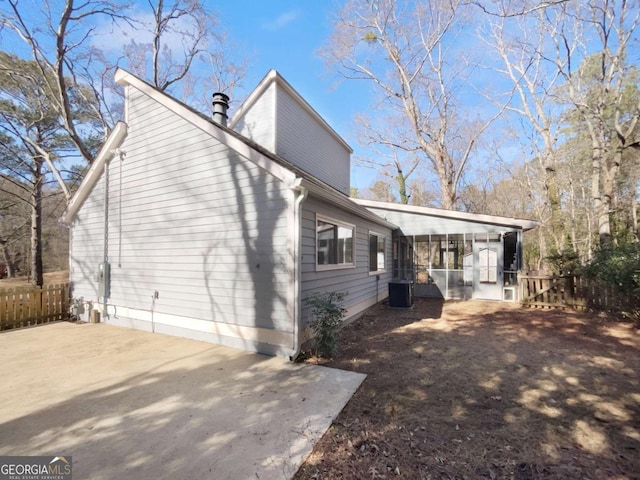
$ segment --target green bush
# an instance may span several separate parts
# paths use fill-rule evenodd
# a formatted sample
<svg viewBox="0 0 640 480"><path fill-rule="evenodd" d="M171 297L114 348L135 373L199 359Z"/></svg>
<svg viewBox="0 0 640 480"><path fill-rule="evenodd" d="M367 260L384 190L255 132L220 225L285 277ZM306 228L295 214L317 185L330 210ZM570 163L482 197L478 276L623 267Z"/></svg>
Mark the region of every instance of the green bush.
<svg viewBox="0 0 640 480"><path fill-rule="evenodd" d="M638 298L640 291L640 247L635 242L622 245L614 245L603 248L595 252L593 259L583 270L585 277L598 281L615 288L617 292L626 298L623 314L627 317L635 320L640 319L640 302Z"/></svg>
<svg viewBox="0 0 640 480"><path fill-rule="evenodd" d="M313 319L310 325L314 333L314 345L317 356L331 358L339 349L339 331L347 310L342 307L342 303L348 293L336 292L326 292L324 293L318 293L305 300L305 303L312 308Z"/></svg>
<svg viewBox="0 0 640 480"><path fill-rule="evenodd" d="M558 251L554 251L546 258L554 275L566 275L574 273L580 269L580 258L578 253L568 249L564 250L559 252Z"/></svg>
<svg viewBox="0 0 640 480"><path fill-rule="evenodd" d="M594 279L618 288L620 293L630 296L636 294L637 290L640 286L640 246L632 243L624 245L609 246L596 251L592 260L583 270L583 274L588 278Z"/></svg>

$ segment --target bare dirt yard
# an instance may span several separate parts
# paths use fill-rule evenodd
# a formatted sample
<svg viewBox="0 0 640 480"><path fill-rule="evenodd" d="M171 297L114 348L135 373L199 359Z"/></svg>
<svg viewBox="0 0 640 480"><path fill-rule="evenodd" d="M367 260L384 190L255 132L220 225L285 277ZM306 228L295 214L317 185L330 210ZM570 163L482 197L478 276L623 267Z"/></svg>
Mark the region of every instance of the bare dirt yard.
<svg viewBox="0 0 640 480"><path fill-rule="evenodd" d="M640 479L640 331L633 324L613 322L596 315L554 310L525 309L513 304L474 301L448 302L420 299L411 310L394 310L380 304L342 331L342 351L326 365L369 375L298 472L295 479L517 479Z"/></svg>
<svg viewBox="0 0 640 480"><path fill-rule="evenodd" d="M45 285L67 283L69 280L69 271L59 271L57 272L44 273L44 281ZM0 279L0 289L5 288L10 288L28 286L30 285L28 277L24 276L8 279Z"/></svg>

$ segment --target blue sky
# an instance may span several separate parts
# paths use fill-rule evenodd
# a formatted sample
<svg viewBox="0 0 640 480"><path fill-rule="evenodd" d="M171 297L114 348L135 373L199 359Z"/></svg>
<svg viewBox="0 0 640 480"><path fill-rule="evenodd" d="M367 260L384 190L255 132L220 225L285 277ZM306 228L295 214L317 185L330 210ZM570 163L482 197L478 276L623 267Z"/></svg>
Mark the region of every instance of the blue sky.
<svg viewBox="0 0 640 480"><path fill-rule="evenodd" d="M250 58L243 90L243 96L253 89L270 69L276 69L354 149L354 156L358 156L358 147L353 127L353 118L356 113L365 111L370 103L371 87L363 81L357 82L352 80L340 83L337 75L326 67L324 61L317 52L328 40L332 30L331 17L341 5L336 1L284 0L279 1L223 0L211 5L218 13L229 38L239 46L239 50ZM364 188L370 185L377 174L370 169L356 166L352 160L352 186ZM232 108L240 105L232 103Z"/></svg>

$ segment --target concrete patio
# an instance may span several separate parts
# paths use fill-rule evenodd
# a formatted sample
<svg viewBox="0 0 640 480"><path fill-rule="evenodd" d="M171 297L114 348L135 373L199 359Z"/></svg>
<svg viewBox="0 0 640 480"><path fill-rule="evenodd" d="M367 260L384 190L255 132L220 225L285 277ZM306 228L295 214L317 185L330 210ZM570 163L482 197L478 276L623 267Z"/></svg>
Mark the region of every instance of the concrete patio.
<svg viewBox="0 0 640 480"><path fill-rule="evenodd" d="M121 478L152 479L287 479L293 476L304 459L364 379L364 375L317 366L293 364L283 359L263 356L201 342L98 324L56 324L0 333L0 364L4 368L0 383L0 455L70 455L73 459L73 478L95 480Z"/></svg>

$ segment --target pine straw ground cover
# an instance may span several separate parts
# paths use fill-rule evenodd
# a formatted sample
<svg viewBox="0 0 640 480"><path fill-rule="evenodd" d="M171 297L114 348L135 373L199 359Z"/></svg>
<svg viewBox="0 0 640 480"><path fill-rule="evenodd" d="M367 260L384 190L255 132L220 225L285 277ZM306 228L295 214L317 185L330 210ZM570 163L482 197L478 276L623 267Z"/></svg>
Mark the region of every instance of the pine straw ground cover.
<svg viewBox="0 0 640 480"><path fill-rule="evenodd" d="M525 309L513 304L474 301L454 302L419 300L412 310L393 310L381 304L341 331L342 350L327 366L366 373L366 380L318 444L294 479L321 479L640 479L640 332L631 324L611 322L596 315L552 310Z"/></svg>

